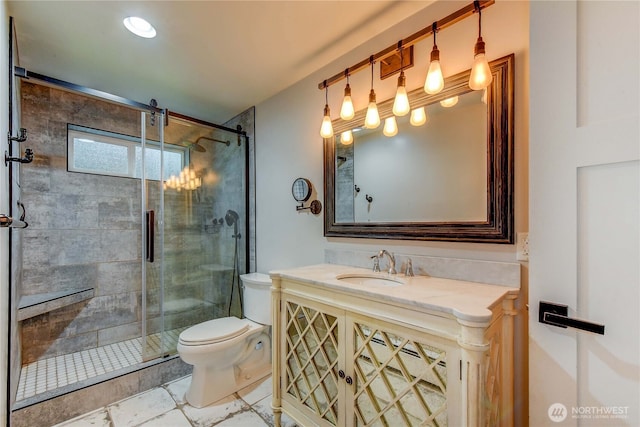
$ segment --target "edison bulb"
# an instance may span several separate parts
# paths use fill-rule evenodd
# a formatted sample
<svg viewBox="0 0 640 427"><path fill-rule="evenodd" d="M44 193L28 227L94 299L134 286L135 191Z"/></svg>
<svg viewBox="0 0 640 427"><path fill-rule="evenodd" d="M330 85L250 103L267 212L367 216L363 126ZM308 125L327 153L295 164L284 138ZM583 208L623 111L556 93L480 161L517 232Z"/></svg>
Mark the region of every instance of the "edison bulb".
<svg viewBox="0 0 640 427"><path fill-rule="evenodd" d="M426 123L428 119L426 112L425 107L420 107L411 111L410 125L416 126L420 126Z"/></svg>
<svg viewBox="0 0 640 427"><path fill-rule="evenodd" d="M455 106L458 102L459 99L458 96L454 96L440 101L441 106L447 108Z"/></svg>
<svg viewBox="0 0 640 427"><path fill-rule="evenodd" d="M479 37L474 48L474 61L471 72L469 82L469 87L473 90L480 90L485 88L492 82L492 73L486 58L485 51L485 44L482 39L482 37Z"/></svg>
<svg viewBox="0 0 640 427"><path fill-rule="evenodd" d="M340 116L343 120L352 120L355 115L355 111L353 103L351 97L351 89L348 83L345 88L345 94L342 105L341 109Z"/></svg>
<svg viewBox="0 0 640 427"><path fill-rule="evenodd" d="M391 117L386 118L383 130L383 134L388 137L395 136L398 132L397 122L396 121L395 116L391 116Z"/></svg>
<svg viewBox="0 0 640 427"><path fill-rule="evenodd" d="M347 130L347 131L341 133L340 140L340 142L344 145L349 145L353 143L353 135L351 130Z"/></svg>
<svg viewBox="0 0 640 427"><path fill-rule="evenodd" d="M403 116L409 113L410 109L409 99L408 98L406 88L406 79L402 70L398 80L398 85L396 94L392 110L393 114L397 116Z"/></svg>
<svg viewBox="0 0 640 427"><path fill-rule="evenodd" d="M326 138L331 138L333 135L333 129L330 116L330 111L328 105L325 105L324 114L324 116L320 130L320 133L321 137Z"/></svg>
<svg viewBox="0 0 640 427"><path fill-rule="evenodd" d="M444 87L444 80L443 75L441 69L439 58L439 51L435 45L431 53L431 60L428 71L425 81L424 88L425 92L429 94L436 94L440 92Z"/></svg>
<svg viewBox="0 0 640 427"><path fill-rule="evenodd" d="M376 96L374 90L372 89L369 96L369 101L368 108L366 113L364 127L369 129L373 129L377 128L380 124L380 119L377 107L376 100Z"/></svg>

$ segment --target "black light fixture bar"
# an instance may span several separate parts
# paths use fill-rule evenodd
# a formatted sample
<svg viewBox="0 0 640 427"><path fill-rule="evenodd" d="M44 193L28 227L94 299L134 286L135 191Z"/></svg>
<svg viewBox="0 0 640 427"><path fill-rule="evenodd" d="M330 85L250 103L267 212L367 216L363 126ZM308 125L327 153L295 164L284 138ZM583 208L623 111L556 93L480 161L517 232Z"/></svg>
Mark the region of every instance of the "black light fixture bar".
<svg viewBox="0 0 640 427"><path fill-rule="evenodd" d="M352 74L370 66L372 57L374 62L384 59L394 54L398 51L398 45L406 48L415 44L431 35L433 31L434 25L430 25L407 37L377 53L363 60L341 72L319 83L318 88L322 90L344 79L346 75ZM441 30L450 26L474 14L479 9L481 10L494 4L496 0L481 0L472 3L454 12L440 20L436 21L435 26L436 30Z"/></svg>

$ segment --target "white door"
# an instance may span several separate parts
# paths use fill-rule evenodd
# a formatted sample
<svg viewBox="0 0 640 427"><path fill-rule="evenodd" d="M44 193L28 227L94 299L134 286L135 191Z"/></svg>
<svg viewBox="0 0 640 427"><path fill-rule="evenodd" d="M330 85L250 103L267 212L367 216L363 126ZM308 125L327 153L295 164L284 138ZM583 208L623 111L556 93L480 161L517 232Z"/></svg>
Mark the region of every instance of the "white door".
<svg viewBox="0 0 640 427"><path fill-rule="evenodd" d="M640 212L639 51L640 3L636 1L619 2L605 1L532 1L530 7L530 279L529 287L530 425L640 426L640 234L639 230ZM538 323L540 300L568 305L568 317L604 324L604 335Z"/></svg>

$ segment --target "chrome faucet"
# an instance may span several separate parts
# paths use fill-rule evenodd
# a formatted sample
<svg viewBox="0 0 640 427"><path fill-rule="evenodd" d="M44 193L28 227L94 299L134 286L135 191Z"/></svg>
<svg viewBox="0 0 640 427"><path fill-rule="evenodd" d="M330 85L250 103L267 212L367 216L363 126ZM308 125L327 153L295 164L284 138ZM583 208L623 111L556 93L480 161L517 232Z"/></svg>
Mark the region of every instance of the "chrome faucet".
<svg viewBox="0 0 640 427"><path fill-rule="evenodd" d="M372 271L375 272L380 272L379 261L379 257L377 254L370 257L373 259L373 266Z"/></svg>
<svg viewBox="0 0 640 427"><path fill-rule="evenodd" d="M378 253L377 257L380 258L384 257L385 254L387 256L389 260L388 265L388 273L391 274L397 274L397 272L395 268L395 259L394 255L388 252L387 250L383 249Z"/></svg>
<svg viewBox="0 0 640 427"><path fill-rule="evenodd" d="M405 270L405 275L409 277L413 277L414 275L413 269L412 266L412 262L411 258L408 258Z"/></svg>

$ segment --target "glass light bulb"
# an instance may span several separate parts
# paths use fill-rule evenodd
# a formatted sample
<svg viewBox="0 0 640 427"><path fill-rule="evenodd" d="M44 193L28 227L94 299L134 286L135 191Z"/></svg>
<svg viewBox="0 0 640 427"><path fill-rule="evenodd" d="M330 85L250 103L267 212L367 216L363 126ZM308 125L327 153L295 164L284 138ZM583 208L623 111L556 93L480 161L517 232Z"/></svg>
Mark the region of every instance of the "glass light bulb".
<svg viewBox="0 0 640 427"><path fill-rule="evenodd" d="M391 116L391 117L386 118L383 130L383 134L388 137L395 136L398 132L397 122L396 121L395 116Z"/></svg>
<svg viewBox="0 0 640 427"><path fill-rule="evenodd" d="M411 111L410 125L416 126L420 126L426 123L427 123L428 117L427 118L425 107L420 107Z"/></svg>
<svg viewBox="0 0 640 427"><path fill-rule="evenodd" d="M459 99L458 96L454 96L440 101L441 106L448 108L453 106L457 104Z"/></svg>
<svg viewBox="0 0 640 427"><path fill-rule="evenodd" d="M340 115L343 120L349 120L353 119L355 115L355 111L352 100L350 96L345 96L343 102Z"/></svg>
<svg viewBox="0 0 640 427"><path fill-rule="evenodd" d="M369 103L365 119L365 124L364 124L366 128L371 129L377 128L380 124L380 119L376 103Z"/></svg>
<svg viewBox="0 0 640 427"><path fill-rule="evenodd" d="M353 119L355 115L355 111L353 103L351 97L351 90L348 82L345 88L345 94L342 105L341 109L340 116L343 120L349 120Z"/></svg>
<svg viewBox="0 0 640 427"><path fill-rule="evenodd" d="M369 97L369 102L368 107L365 118L364 127L368 129L373 129L377 128L380 124L380 119L377 107L375 93L372 88Z"/></svg>
<svg viewBox="0 0 640 427"><path fill-rule="evenodd" d="M340 140L340 142L344 145L349 145L353 143L353 135L351 130L347 130L347 131L341 133Z"/></svg>
<svg viewBox="0 0 640 427"><path fill-rule="evenodd" d="M410 106L405 86L398 86L398 87L392 110L394 115L399 116L403 116L409 113L410 109Z"/></svg>
<svg viewBox="0 0 640 427"><path fill-rule="evenodd" d="M406 79L403 71L401 69L400 77L399 75L397 90L392 110L393 114L397 116L403 116L409 113L410 109L409 101L406 90Z"/></svg>
<svg viewBox="0 0 640 427"><path fill-rule="evenodd" d="M439 58L439 51L435 43L435 30L434 32L434 45L430 57L430 63L425 81L424 88L425 92L429 94L435 94L440 92L444 87L444 80L443 75L441 69Z"/></svg>
<svg viewBox="0 0 640 427"><path fill-rule="evenodd" d="M485 88L491 83L492 79L492 73L486 58L485 53L480 53L475 55L470 77L469 82L469 87L473 90L480 90Z"/></svg>
<svg viewBox="0 0 640 427"><path fill-rule="evenodd" d="M425 80L424 89L426 93L431 94L436 94L440 92L444 87L444 80L439 61L432 61L430 64L427 75Z"/></svg>
<svg viewBox="0 0 640 427"><path fill-rule="evenodd" d="M330 116L330 111L328 105L325 105L324 113L324 117L321 125L320 132L321 137L326 138L331 138L333 135L333 129Z"/></svg>

